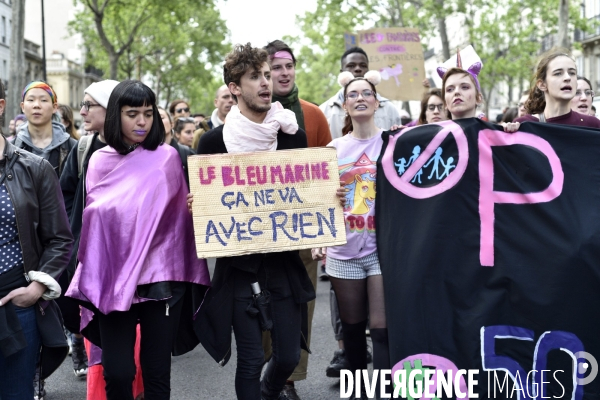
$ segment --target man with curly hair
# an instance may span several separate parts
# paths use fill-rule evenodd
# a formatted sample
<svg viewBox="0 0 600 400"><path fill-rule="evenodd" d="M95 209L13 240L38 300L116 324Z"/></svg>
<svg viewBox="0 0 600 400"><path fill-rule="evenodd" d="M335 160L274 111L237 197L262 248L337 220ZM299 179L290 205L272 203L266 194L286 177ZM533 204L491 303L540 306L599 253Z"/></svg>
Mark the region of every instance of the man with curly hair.
<svg viewBox="0 0 600 400"><path fill-rule="evenodd" d="M217 258L212 286L203 303L196 321L196 333L208 353L221 365L227 363L231 354L231 330L233 326L237 349L237 363L235 385L237 398L245 400L278 399L283 388L299 361L301 348L307 349L307 303L315 298L314 288L297 250L271 253ZM266 50L252 47L249 43L245 45L238 45L226 57L224 68L224 81L230 91L237 99L238 105L232 106L225 124L209 131L201 137L197 154L212 154L257 151L272 151L307 147L306 133L299 128L294 113L284 108L279 102L271 103L272 88L271 71ZM248 309L253 300L251 284L258 282L264 296L270 294L271 328L262 327L271 331L272 355L261 380L261 373L265 360L262 344L261 324L257 316L250 313Z"/></svg>

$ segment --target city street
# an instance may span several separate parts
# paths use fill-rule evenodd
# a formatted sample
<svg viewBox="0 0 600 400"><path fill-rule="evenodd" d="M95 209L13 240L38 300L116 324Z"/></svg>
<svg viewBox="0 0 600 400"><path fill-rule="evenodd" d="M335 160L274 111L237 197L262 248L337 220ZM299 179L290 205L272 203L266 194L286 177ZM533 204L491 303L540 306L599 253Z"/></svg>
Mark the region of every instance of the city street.
<svg viewBox="0 0 600 400"><path fill-rule="evenodd" d="M234 381L236 362L235 346L233 346L233 354L229 363L224 367L219 367L203 348L200 344L194 351L180 357L173 357L172 362L172 374L171 381L172 399L182 400L193 399L235 399L235 392ZM337 347L333 335L330 321L329 298L329 282L318 281L317 296L315 312L312 329L312 341L311 346L312 354L309 359L308 379L296 383L297 390L303 400L322 399L339 399L338 379L329 378L325 376L325 370ZM80 400L85 399L86 391L86 381L73 376L71 357L68 357L59 370L46 381L47 400ZM211 275L214 267L214 260L210 260L209 264Z"/></svg>

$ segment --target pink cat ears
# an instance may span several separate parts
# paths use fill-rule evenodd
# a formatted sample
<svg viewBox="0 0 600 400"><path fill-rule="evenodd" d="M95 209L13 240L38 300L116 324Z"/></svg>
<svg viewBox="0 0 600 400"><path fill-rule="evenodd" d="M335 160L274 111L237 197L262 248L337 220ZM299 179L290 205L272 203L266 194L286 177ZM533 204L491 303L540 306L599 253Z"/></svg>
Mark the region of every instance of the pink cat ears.
<svg viewBox="0 0 600 400"><path fill-rule="evenodd" d="M478 76L483 66L480 58L475 51L473 47L470 45L461 51L457 50L457 54L445 62L437 68L438 75L443 79L444 76L447 71L452 68L461 68L471 75L474 79L478 90L481 90L479 85Z"/></svg>
<svg viewBox="0 0 600 400"><path fill-rule="evenodd" d="M381 76L379 72L375 70L371 70L364 74L364 79L368 81L376 87L381 81ZM338 79L338 83L341 87L345 87L351 81L355 78L353 74L348 71L344 71L339 74Z"/></svg>

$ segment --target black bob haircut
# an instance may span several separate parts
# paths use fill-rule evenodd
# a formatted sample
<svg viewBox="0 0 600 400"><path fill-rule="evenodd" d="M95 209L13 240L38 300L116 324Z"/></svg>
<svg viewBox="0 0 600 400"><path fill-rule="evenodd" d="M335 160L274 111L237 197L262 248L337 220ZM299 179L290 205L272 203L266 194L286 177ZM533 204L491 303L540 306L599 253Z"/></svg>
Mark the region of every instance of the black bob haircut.
<svg viewBox="0 0 600 400"><path fill-rule="evenodd" d="M357 53L361 54L365 56L367 60L368 63L369 59L366 53L362 48L358 47L353 47L346 50L341 57L340 61L341 63L341 67L343 70L344 66L344 59L350 54Z"/></svg>
<svg viewBox="0 0 600 400"><path fill-rule="evenodd" d="M165 135L165 131L156 103L156 97L154 93L148 86L137 80L125 80L118 84L112 92L108 102L104 127L104 135L107 144L116 150L119 154L128 154L130 146L126 144L123 138L121 120L121 113L122 107L127 106L133 107L152 106L153 118L152 125L147 136L141 144L142 147L148 150L155 150L164 141Z"/></svg>

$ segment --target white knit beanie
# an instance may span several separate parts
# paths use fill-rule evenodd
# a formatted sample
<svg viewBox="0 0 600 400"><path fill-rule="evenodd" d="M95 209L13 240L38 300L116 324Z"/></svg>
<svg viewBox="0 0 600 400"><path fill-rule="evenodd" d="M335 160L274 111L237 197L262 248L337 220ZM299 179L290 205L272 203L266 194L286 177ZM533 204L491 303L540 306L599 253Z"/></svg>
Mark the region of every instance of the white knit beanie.
<svg viewBox="0 0 600 400"><path fill-rule="evenodd" d="M84 93L89 95L99 104L106 109L107 107L110 96L115 87L120 83L114 80L104 80L102 81L93 83L85 89Z"/></svg>

